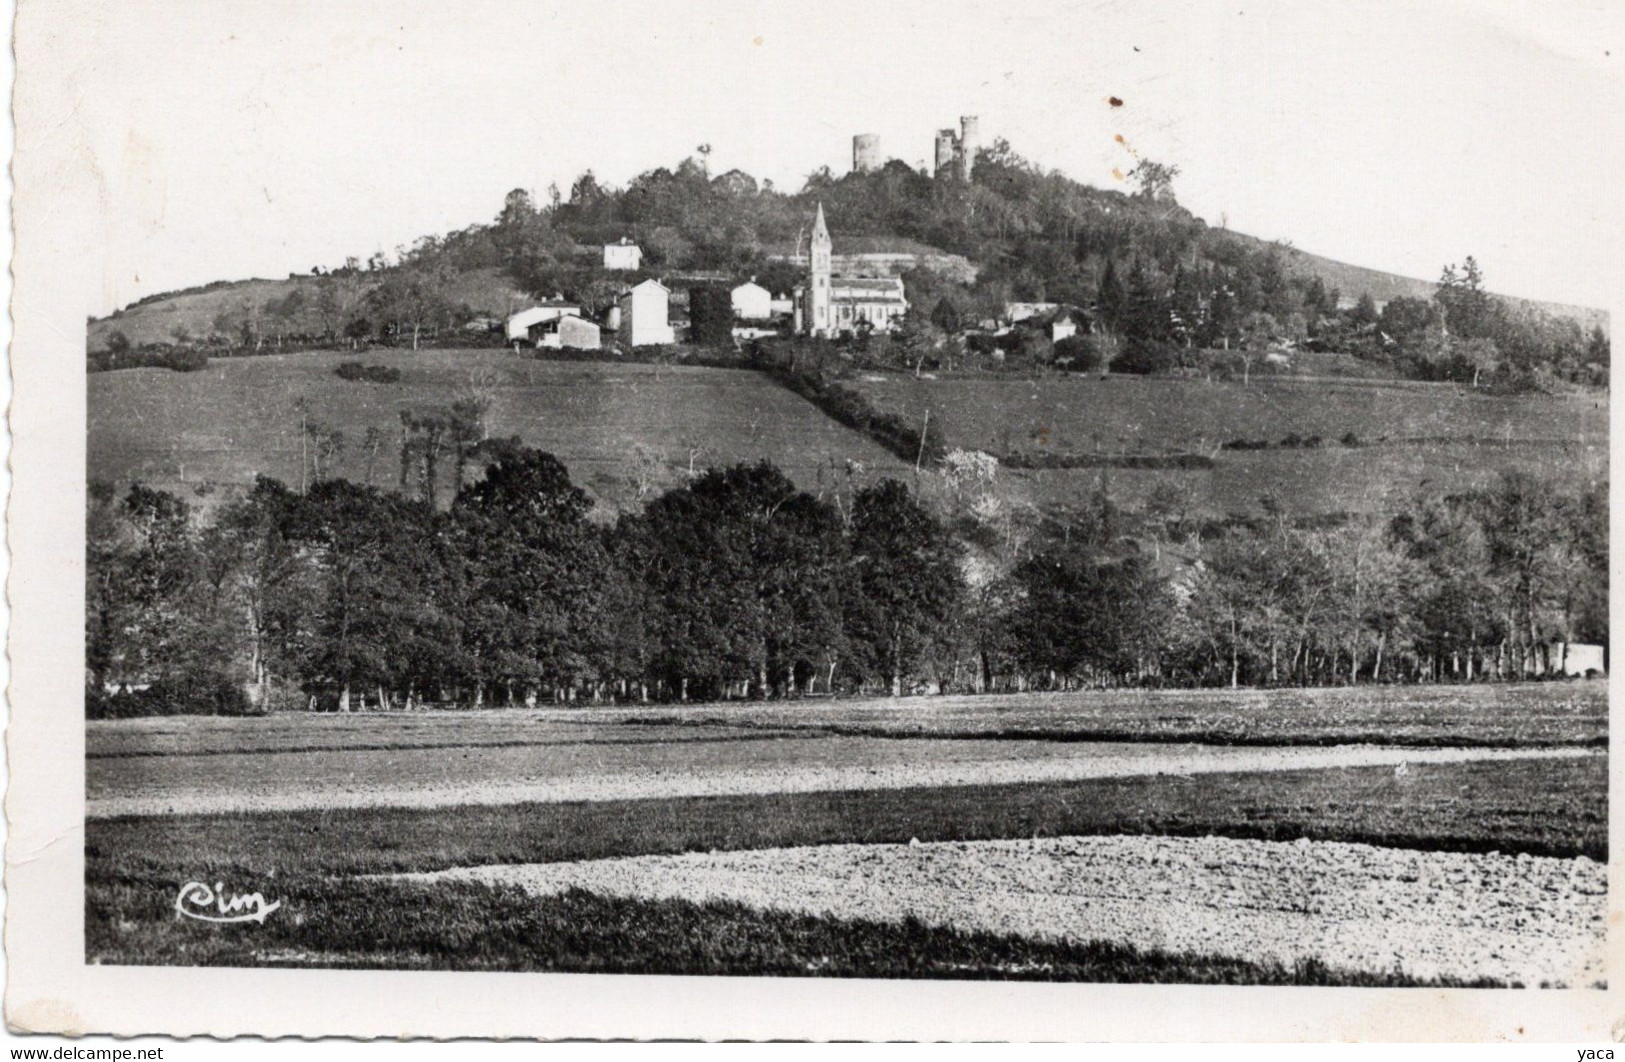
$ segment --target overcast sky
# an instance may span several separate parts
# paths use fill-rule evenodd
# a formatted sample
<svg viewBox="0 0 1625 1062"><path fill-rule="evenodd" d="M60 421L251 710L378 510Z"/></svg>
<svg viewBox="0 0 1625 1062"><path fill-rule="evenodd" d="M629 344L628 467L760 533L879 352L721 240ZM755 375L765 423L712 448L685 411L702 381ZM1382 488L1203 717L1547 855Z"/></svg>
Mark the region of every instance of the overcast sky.
<svg viewBox="0 0 1625 1062"><path fill-rule="evenodd" d="M711 144L713 173L736 166L792 189L821 164L846 172L852 133L879 133L886 153L914 164L929 159L934 129L979 113L985 141L1002 134L1020 154L1091 184L1111 187L1139 153L1180 166L1179 200L1208 221L1358 264L1434 279L1442 263L1475 253L1497 291L1602 306L1621 288L1618 244L1625 152L1619 136L1625 21L1618 3L1313 2L1212 4L991 2L595 3L123 2L98 8L76 69L85 134L101 166L108 241L100 313L145 294L216 279L287 275L492 218L509 188L565 187L586 167L614 184Z"/></svg>

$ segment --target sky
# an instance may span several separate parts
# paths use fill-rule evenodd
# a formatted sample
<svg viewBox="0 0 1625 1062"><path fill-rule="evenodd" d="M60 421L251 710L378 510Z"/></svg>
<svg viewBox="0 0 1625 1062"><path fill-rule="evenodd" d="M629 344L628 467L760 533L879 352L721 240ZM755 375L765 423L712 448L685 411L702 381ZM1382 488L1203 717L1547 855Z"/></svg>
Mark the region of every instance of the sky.
<svg viewBox="0 0 1625 1062"><path fill-rule="evenodd" d="M1445 262L1476 254L1492 289L1537 298L1608 307L1623 285L1618 245L1624 185L1625 6L1605 0L1538 3L1344 0L1337 3L979 2L623 2L619 3L130 0L81 7L76 59L61 72L76 88L75 125L96 163L104 244L94 314L148 294L214 280L304 272L493 218L507 190L565 188L586 168L615 185L711 144L713 173L737 167L791 190L819 165L846 172L853 133L879 133L885 153L919 165L930 158L934 131L977 113L985 141L1001 135L1023 156L1095 186L1115 187L1140 155L1180 166L1178 200L1209 222L1357 264L1434 279Z"/></svg>

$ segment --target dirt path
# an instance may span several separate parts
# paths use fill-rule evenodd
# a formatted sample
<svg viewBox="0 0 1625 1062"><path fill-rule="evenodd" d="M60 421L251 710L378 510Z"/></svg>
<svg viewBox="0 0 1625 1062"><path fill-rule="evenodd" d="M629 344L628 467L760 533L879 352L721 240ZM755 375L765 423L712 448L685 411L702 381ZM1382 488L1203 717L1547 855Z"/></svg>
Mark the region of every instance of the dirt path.
<svg viewBox="0 0 1625 1062"><path fill-rule="evenodd" d="M843 845L463 869L404 877L417 881L468 880L516 885L541 895L576 887L613 896L735 901L770 909L895 922L909 916L967 929L1078 941L1105 940L1178 952L1282 962L1316 959L1342 969L1403 972L1420 977L1490 978L1527 985L1587 985L1602 979L1607 867L1589 860L1415 852L1355 844L1125 836L890 845Z"/></svg>
<svg viewBox="0 0 1625 1062"><path fill-rule="evenodd" d="M1006 784L1159 774L1185 775L1602 755L1588 748L1503 749L1401 748L1379 746L1259 747L998 741L911 741L842 737L818 741L634 746L620 753L589 745L577 752L530 748L436 749L126 759L91 761L87 818L359 807L428 807Z"/></svg>

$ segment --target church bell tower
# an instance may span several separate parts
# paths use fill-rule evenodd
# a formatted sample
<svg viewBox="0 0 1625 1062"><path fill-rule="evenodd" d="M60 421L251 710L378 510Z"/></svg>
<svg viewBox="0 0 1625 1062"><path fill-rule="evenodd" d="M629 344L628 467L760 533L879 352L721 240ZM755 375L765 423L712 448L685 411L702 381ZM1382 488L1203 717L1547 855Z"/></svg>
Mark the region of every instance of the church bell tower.
<svg viewBox="0 0 1625 1062"><path fill-rule="evenodd" d="M831 307L831 262L832 244L821 203L818 207L810 242L808 285L805 292L806 309L804 315L804 324L808 335L828 337L833 333Z"/></svg>

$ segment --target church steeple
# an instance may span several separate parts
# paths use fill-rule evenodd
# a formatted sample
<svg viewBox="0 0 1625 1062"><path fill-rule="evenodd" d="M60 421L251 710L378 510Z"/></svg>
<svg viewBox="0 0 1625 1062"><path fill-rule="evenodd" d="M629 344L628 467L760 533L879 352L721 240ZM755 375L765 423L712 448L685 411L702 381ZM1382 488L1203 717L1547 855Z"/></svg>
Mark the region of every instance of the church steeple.
<svg viewBox="0 0 1625 1062"><path fill-rule="evenodd" d="M820 201L817 209L810 242L808 282L805 295L806 307L804 322L808 334L819 336L832 335L831 296L831 264L832 242Z"/></svg>

